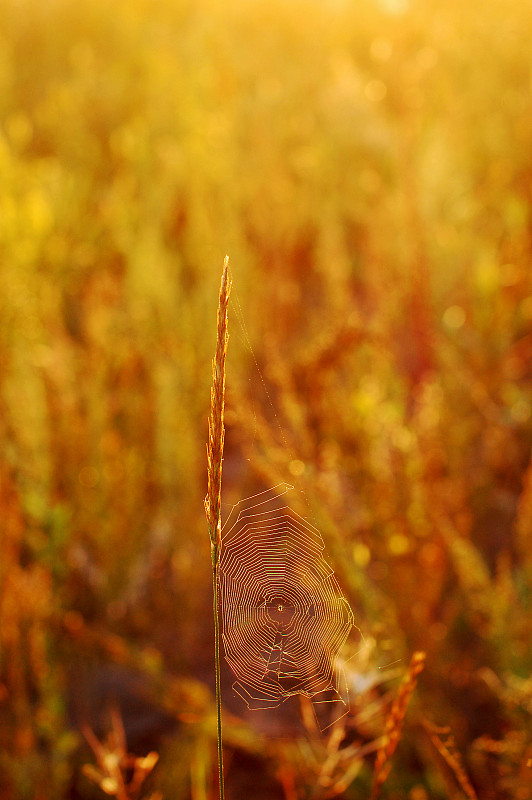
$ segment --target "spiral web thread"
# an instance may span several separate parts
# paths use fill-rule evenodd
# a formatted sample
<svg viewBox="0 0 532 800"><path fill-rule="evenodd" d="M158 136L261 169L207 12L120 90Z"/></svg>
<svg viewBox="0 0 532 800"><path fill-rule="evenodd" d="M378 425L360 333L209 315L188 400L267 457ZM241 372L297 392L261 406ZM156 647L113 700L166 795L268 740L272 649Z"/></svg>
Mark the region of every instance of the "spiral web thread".
<svg viewBox="0 0 532 800"><path fill-rule="evenodd" d="M349 712L349 694L344 672L339 662L340 653L354 624L352 611L323 555L324 545L320 532L290 507L287 495L294 488L286 484L280 485L240 502L233 509L223 528L218 587L222 621L222 638L225 657L237 679L232 687L251 709L275 708L292 696L302 694L311 700L319 727L323 730Z"/></svg>

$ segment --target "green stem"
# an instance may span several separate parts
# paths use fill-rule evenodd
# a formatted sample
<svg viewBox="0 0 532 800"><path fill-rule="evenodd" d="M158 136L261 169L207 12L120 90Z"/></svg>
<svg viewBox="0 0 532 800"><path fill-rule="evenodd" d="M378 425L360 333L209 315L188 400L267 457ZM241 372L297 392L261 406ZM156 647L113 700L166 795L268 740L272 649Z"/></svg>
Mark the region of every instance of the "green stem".
<svg viewBox="0 0 532 800"><path fill-rule="evenodd" d="M218 756L219 778L219 792L220 800L224 800L223 750L222 745L222 720L221 703L220 646L219 641L220 635L218 609L218 546L216 543L212 548L213 588L213 606L214 626L215 648L215 666L216 688L217 724L217 736Z"/></svg>

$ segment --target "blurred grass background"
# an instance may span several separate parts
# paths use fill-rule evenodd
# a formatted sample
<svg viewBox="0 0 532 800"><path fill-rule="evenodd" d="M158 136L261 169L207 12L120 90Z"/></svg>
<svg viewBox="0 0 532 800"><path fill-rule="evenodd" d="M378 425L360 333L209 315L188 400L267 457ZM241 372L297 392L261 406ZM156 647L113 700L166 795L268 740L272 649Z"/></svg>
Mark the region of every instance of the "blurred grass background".
<svg viewBox="0 0 532 800"><path fill-rule="evenodd" d="M345 745L368 745L382 734L388 689L376 666L400 660L405 667L414 648L427 651L426 664L385 791L388 797L421 800L463 796L455 773L425 734L424 720L449 727L472 785L482 799L531 798L532 344L532 7L528 0L267 0L85 0L0 0L0 787L6 800L102 797L80 770L92 757L79 730L86 723L103 737L110 705L119 704L132 752L162 756L149 781L167 799L215 797L212 630L209 543L202 502L206 487L205 444L217 293L223 256L229 252L234 283L230 330L225 484L226 506L281 479L298 481L365 636L370 655L351 662L355 704L345 732ZM228 796L270 798L368 797L373 757L354 750L331 766L331 751L301 728L282 738L268 735L268 719L242 719L226 674Z"/></svg>

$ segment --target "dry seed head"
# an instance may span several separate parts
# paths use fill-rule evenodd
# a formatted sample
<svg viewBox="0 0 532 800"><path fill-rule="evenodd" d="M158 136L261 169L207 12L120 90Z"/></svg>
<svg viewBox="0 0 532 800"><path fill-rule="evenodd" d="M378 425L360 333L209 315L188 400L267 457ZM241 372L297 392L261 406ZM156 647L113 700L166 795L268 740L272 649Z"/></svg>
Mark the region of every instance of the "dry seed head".
<svg viewBox="0 0 532 800"><path fill-rule="evenodd" d="M224 439L225 366L228 336L227 327L227 312L231 283L228 273L228 257L226 256L221 280L217 318L217 340L216 353L213 362L213 382L211 390L211 410L209 420L207 451L208 469L208 487L205 499L205 507L212 547L218 550L221 534L220 508L221 504L221 486Z"/></svg>
<svg viewBox="0 0 532 800"><path fill-rule="evenodd" d="M391 768L391 758L400 740L404 720L410 699L416 686L418 677L423 670L426 654L418 650L413 655L408 670L404 677L387 717L383 742L377 753L375 764L371 800L376 800Z"/></svg>
<svg viewBox="0 0 532 800"><path fill-rule="evenodd" d="M471 783L463 765L453 737L450 732L449 728L439 729L425 719L423 726L429 737L432 743L454 775L458 783L468 800L478 800L478 797ZM446 736L446 741L441 738L442 734Z"/></svg>

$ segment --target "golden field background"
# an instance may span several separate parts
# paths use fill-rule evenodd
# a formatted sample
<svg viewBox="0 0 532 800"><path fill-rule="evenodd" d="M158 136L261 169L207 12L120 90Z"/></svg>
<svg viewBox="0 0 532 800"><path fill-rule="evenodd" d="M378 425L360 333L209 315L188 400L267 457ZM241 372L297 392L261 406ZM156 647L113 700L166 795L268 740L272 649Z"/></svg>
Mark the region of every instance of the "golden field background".
<svg viewBox="0 0 532 800"><path fill-rule="evenodd" d="M210 559L203 500L206 488L205 446L217 295L223 256L229 253L232 274L224 492L227 512L241 498L286 479L301 489L365 639L364 651L350 662L354 701L339 742L316 736L297 703L270 716L242 714L225 670L227 798L369 798L375 752L390 704L415 649L428 654L382 794L387 798L521 800L532 797L532 548L532 107L531 4L526 0L381 0L115 0L0 0L0 789L5 800L104 797L81 768L95 759L81 732L87 725L103 740L114 708L119 710L132 754L160 754L140 796L200 800L216 797Z"/></svg>

